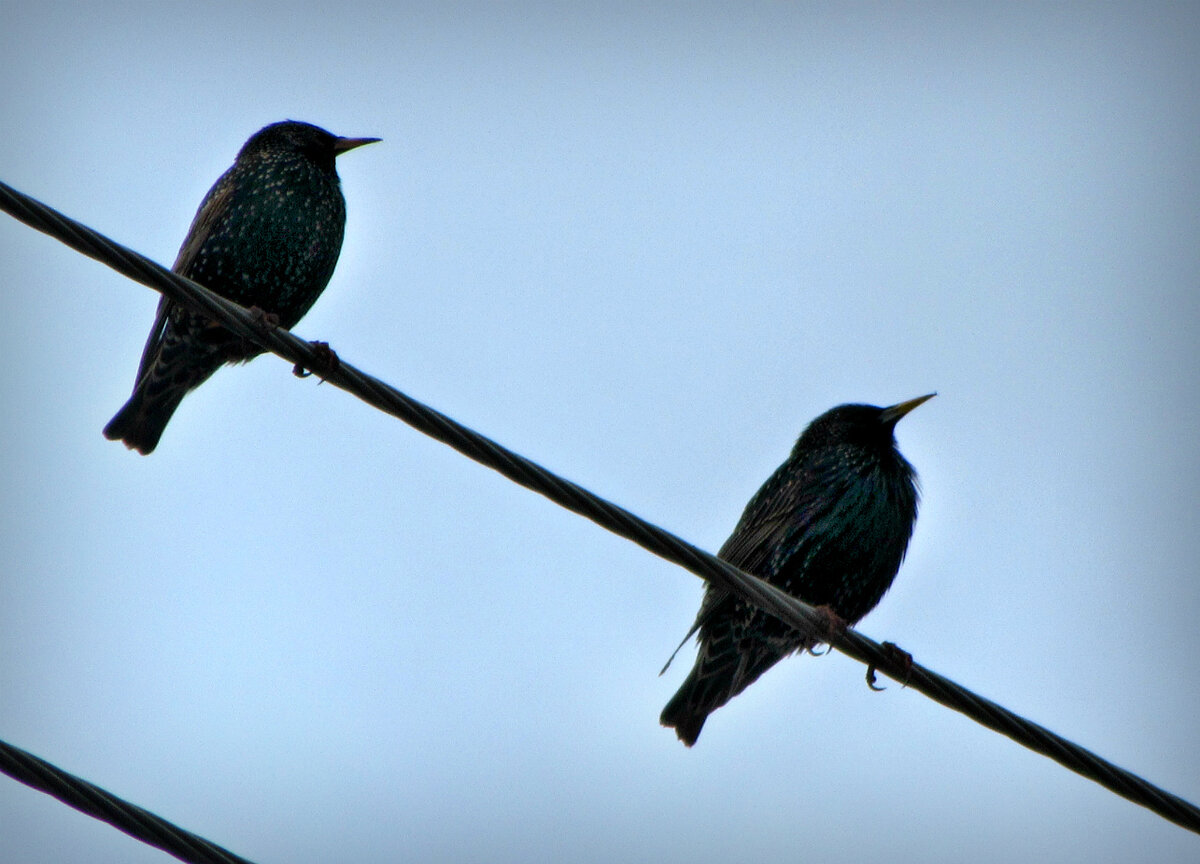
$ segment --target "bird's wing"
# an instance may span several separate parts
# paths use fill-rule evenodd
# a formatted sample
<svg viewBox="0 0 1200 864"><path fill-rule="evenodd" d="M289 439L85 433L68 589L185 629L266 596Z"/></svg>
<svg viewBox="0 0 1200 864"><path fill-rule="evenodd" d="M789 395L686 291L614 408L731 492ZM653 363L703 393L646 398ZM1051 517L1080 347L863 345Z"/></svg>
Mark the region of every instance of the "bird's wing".
<svg viewBox="0 0 1200 864"><path fill-rule="evenodd" d="M812 529L830 508L835 507L844 490L840 488L834 462L818 457L799 470L789 459L763 485L747 505L735 529L717 553L718 557L743 570L778 585L780 571L796 566L809 559L825 538ZM661 671L666 670L682 646L707 623L729 613L737 599L728 590L709 583L695 622Z"/></svg>
<svg viewBox="0 0 1200 864"><path fill-rule="evenodd" d="M790 477L789 467L785 462L763 486L748 504L733 532L717 553L718 557L751 574L765 576L774 565L781 543L802 534L820 510L821 500L809 491L815 487L810 477ZM730 607L730 591L708 583L696 620L659 673L665 672L679 651L707 622Z"/></svg>
<svg viewBox="0 0 1200 864"><path fill-rule="evenodd" d="M191 278L191 269L201 249L212 233L214 226L224 218L229 209L235 185L224 175L207 194L195 216L172 268L174 273ZM154 364L158 356L166 328L172 313L177 304L163 295L158 305L155 318L142 353L136 380L140 381Z"/></svg>
<svg viewBox="0 0 1200 864"><path fill-rule="evenodd" d="M167 296L162 296L157 307L155 319L149 334L142 353L135 381L140 382L156 361L170 313L175 304Z"/></svg>
<svg viewBox="0 0 1200 864"><path fill-rule="evenodd" d="M227 171L217 182L206 196L196 214L172 268L173 272L190 278L191 269L199 252L212 233L214 226L226 217L232 202L235 184Z"/></svg>
<svg viewBox="0 0 1200 864"><path fill-rule="evenodd" d="M749 503L733 532L718 552L718 556L741 569L783 588L780 576L784 570L803 565L817 550L825 538L815 528L830 509L836 506L842 492L826 470L827 466L818 460L799 470L786 463L769 479ZM693 628L694 632L727 605L728 592L710 585Z"/></svg>
<svg viewBox="0 0 1200 864"><path fill-rule="evenodd" d="M718 556L746 571L763 576L772 566L782 544L804 534L807 529L819 516L827 502L816 490L820 487L810 472L796 473L785 463L764 485L748 504L733 532L718 552Z"/></svg>

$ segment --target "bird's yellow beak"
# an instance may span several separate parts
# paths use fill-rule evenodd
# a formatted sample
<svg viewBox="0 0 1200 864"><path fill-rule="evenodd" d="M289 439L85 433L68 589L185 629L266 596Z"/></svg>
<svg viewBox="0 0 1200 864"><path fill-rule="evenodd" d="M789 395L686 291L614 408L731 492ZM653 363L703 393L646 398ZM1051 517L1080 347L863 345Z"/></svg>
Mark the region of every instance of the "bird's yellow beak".
<svg viewBox="0 0 1200 864"><path fill-rule="evenodd" d="M335 155L339 155L350 150L364 145L381 141L383 139L369 137L363 138L350 138L338 137L335 141L333 147Z"/></svg>
<svg viewBox="0 0 1200 864"><path fill-rule="evenodd" d="M935 392L896 404L887 408L882 412L881 419L885 424L894 424L915 408L937 395Z"/></svg>

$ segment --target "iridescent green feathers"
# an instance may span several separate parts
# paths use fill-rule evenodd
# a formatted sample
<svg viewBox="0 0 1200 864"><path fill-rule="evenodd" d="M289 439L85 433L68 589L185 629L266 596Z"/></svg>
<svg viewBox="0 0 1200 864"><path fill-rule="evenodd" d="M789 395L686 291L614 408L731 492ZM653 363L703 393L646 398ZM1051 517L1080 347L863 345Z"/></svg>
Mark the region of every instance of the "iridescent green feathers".
<svg viewBox="0 0 1200 864"><path fill-rule="evenodd" d="M282 327L292 328L320 296L332 275L340 253L345 223L345 206L334 161L337 155L378 138L339 138L311 124L287 121L265 127L245 142L233 166L221 176L203 200L172 269L228 299L276 317ZM262 352L204 318L163 298L143 352L131 397L104 429L104 435L146 455L154 450L168 421L187 392L201 384L223 364L248 360Z"/></svg>
<svg viewBox="0 0 1200 864"><path fill-rule="evenodd" d="M717 555L814 606L826 606L851 625L874 607L892 583L905 554L917 514L918 496L914 469L896 449L893 431L897 421L931 395L886 408L864 405L840 405L815 419L800 437L787 461L772 475L750 501L734 531ZM709 585L693 630L699 632L699 650L693 669L661 714L660 723L673 728L688 747L695 743L708 715L745 689L774 664L792 652L813 647L816 643L748 602Z"/></svg>

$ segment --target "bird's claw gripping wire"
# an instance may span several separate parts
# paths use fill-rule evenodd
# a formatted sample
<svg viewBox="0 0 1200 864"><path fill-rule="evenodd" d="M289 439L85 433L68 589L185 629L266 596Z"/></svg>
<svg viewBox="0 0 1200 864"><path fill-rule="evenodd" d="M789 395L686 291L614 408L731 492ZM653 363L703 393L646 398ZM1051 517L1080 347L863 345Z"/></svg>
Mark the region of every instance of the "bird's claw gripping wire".
<svg viewBox="0 0 1200 864"><path fill-rule="evenodd" d="M309 343L313 351L313 356L312 370L308 369L302 364L295 364L292 371L297 378L307 378L315 373L323 382L331 374L339 368L340 362L336 353L332 350L327 342L319 341L314 341ZM265 331L270 331L278 328L281 322L278 315L268 312L257 306L251 306L249 310L254 320L254 324Z"/></svg>
<svg viewBox="0 0 1200 864"><path fill-rule="evenodd" d="M314 353L313 370L306 369L302 364L296 364L293 369L293 374L299 378L306 378L316 373L323 382L340 367L340 359L327 342L315 341L309 343Z"/></svg>
<svg viewBox="0 0 1200 864"><path fill-rule="evenodd" d="M845 620L839 616L831 606L825 604L814 607L823 619L819 634L824 636L827 643L831 643L846 632L848 626Z"/></svg>
<svg viewBox="0 0 1200 864"><path fill-rule="evenodd" d="M807 652L814 656L820 656L828 653L832 642L846 631L848 627L847 623L827 603L813 608L822 617L822 623L814 629L814 634L820 639L807 647ZM826 645L825 650L819 652L814 649L823 641Z"/></svg>
<svg viewBox="0 0 1200 864"><path fill-rule="evenodd" d="M901 682L902 686L906 686L911 675L913 664L912 655L890 642L884 642L880 646L888 657L889 664L902 673ZM867 669L866 680L870 689L877 692L884 691L886 687L876 684L876 664L870 664Z"/></svg>
<svg viewBox="0 0 1200 864"><path fill-rule="evenodd" d="M278 315L274 313L268 312L257 306L251 306L248 310L253 318L254 324L265 331L270 331L276 329L280 326L280 319Z"/></svg>

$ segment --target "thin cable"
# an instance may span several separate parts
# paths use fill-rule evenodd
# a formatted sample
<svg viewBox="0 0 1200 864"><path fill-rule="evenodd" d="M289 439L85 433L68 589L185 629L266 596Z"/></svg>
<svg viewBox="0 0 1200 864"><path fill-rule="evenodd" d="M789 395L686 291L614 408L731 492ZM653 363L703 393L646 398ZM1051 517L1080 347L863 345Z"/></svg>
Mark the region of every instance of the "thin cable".
<svg viewBox="0 0 1200 864"><path fill-rule="evenodd" d="M0 741L0 771L35 789L43 792L96 819L107 822L128 835L190 864L253 864L248 861L143 809L121 799L96 786L6 742Z"/></svg>
<svg viewBox="0 0 1200 864"><path fill-rule="evenodd" d="M251 313L0 182L0 207L20 220L129 277L213 318L229 329L300 366L321 369L324 379L525 487L717 585L738 593L793 627L815 635L838 650L1027 747L1054 760L1077 773L1191 831L1200 833L1200 808L1156 786L1097 755L915 663L908 668L898 663L894 652L850 628L839 634L826 632L827 618L801 601L511 451L342 361L326 371L324 359L307 343L285 330L262 328Z"/></svg>

